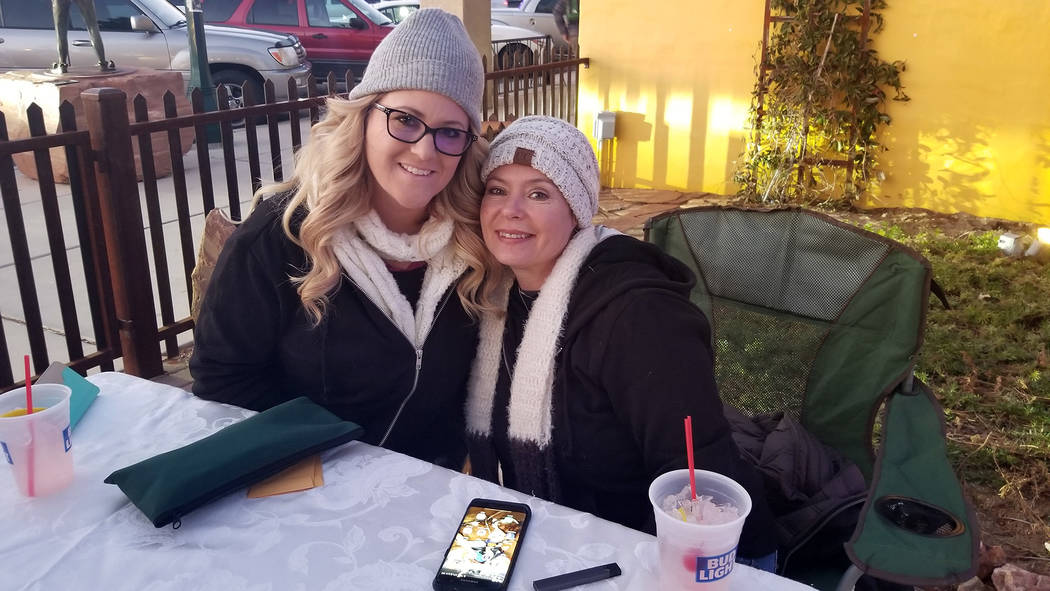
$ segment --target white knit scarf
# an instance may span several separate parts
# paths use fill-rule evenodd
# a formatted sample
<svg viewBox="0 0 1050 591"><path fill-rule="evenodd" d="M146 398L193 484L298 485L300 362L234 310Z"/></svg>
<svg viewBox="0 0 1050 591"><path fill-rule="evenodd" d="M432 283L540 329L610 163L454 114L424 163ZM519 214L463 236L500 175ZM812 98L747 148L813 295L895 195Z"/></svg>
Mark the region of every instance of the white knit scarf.
<svg viewBox="0 0 1050 591"><path fill-rule="evenodd" d="M453 232L453 222L449 219L428 218L418 234L411 235L391 232L383 223L376 212L372 211L355 221L352 226L337 233L333 245L334 252L343 269L354 283L381 311L417 349L422 347L432 326L439 302L450 286L466 269L466 263L456 255L451 239ZM392 274L384 262L384 258L401 262L424 261L428 264L415 312L400 290Z"/></svg>
<svg viewBox="0 0 1050 591"><path fill-rule="evenodd" d="M557 350L562 336L568 304L583 262L597 243L620 232L602 226L582 228L571 240L557 261L551 273L544 282L527 320L511 379L508 434L513 439L534 442L542 448L551 443L551 401ZM467 429L474 436L487 437L491 435L494 396L502 350L505 315L482 314L479 345L471 376L466 411ZM508 280L502 289L499 301L504 310L512 280Z"/></svg>

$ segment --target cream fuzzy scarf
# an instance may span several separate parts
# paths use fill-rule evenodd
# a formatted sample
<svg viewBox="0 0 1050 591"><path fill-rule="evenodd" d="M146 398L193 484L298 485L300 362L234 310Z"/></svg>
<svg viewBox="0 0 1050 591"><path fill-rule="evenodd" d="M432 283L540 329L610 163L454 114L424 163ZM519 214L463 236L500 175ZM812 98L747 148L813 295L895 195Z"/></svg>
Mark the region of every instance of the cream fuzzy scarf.
<svg viewBox="0 0 1050 591"><path fill-rule="evenodd" d="M336 256L344 270L357 287L364 293L417 349L421 348L432 326L439 302L452 284L466 270L467 264L456 256L452 242L453 222L449 219L428 218L418 234L412 235L394 233L387 228L373 210L336 235L333 247ZM398 287L396 281L384 262L384 258L401 262L424 261L428 264L415 312Z"/></svg>
<svg viewBox="0 0 1050 591"><path fill-rule="evenodd" d="M563 331L568 304L581 266L596 244L606 238L621 233L598 225L582 229L570 241L542 286L526 323L511 381L508 434L512 439L531 442L543 448L551 443L551 400L557 350ZM471 377L466 412L467 429L473 437L489 437L491 433L494 397L502 350L505 316L485 314L481 318L480 339ZM504 308L512 281L508 280L501 291L500 302Z"/></svg>

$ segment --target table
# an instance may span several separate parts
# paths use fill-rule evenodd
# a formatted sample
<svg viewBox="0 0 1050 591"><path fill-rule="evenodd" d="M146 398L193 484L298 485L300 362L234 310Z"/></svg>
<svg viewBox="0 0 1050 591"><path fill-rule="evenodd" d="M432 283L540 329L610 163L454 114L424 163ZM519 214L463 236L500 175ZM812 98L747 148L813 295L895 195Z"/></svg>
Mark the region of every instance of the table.
<svg viewBox="0 0 1050 591"><path fill-rule="evenodd" d="M50 497L28 499L17 494L10 471L0 468L0 589L53 590L57 589L266 591L327 590L408 591L427 590L466 505L474 496L528 502L534 514L510 588L519 591L531 590L532 580L614 561L622 567L623 576L581 588L590 591L657 589L655 537L385 449L355 441L323 453L325 485L305 492L248 500L243 489L183 517L180 529L154 527L117 487L102 482L111 471L191 442L254 413L246 410L198 399L181 390L120 373L101 373L90 377L102 391L73 434L75 483ZM732 588L793 591L809 587L737 564Z"/></svg>

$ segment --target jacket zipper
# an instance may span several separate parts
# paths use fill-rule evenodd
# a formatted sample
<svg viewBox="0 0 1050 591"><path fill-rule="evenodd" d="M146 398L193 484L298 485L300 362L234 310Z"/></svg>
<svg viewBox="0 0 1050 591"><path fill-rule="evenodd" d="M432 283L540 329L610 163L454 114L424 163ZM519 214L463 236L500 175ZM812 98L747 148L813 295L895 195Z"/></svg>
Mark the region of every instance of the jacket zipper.
<svg viewBox="0 0 1050 591"><path fill-rule="evenodd" d="M408 394L402 401L389 426L378 445L382 447L385 444L405 407L414 394L417 388L422 364L423 348L429 338L429 334L420 347L415 349L415 370L413 384ZM454 289L449 289L434 315L434 322L436 323L438 318L446 305Z"/></svg>

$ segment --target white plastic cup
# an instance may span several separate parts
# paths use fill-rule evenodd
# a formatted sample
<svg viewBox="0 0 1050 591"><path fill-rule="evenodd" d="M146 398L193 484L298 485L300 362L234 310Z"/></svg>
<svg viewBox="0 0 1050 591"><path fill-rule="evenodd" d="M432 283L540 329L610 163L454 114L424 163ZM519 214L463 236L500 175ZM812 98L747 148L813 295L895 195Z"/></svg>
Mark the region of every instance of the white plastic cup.
<svg viewBox="0 0 1050 591"><path fill-rule="evenodd" d="M669 514L662 508L663 500L670 495L677 495L689 486L689 469L682 469L663 474L653 481L648 491L655 515L660 566L661 590L721 591L729 589L738 543L745 520L751 509L752 503L747 491L731 478L707 470L695 470L696 496L709 495L717 506L727 504L739 509L739 517L731 522L713 525L683 521L680 517Z"/></svg>
<svg viewBox="0 0 1050 591"><path fill-rule="evenodd" d="M16 484L21 494L32 497L48 495L66 487L73 480L73 456L71 450L70 425L70 387L58 384L39 384L32 387L33 407L45 409L31 414L12 417L0 417L0 462L11 466ZM0 415L25 408L26 400L24 387L0 395Z"/></svg>

